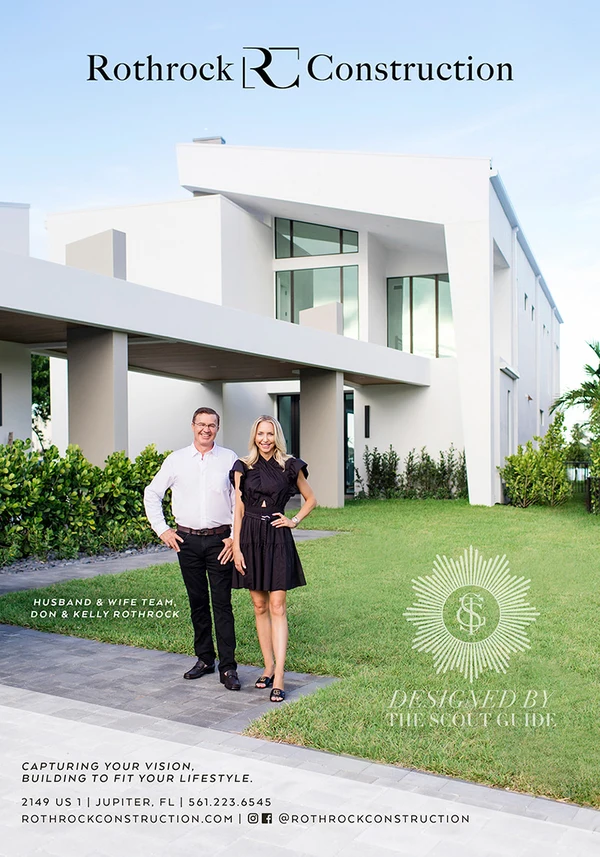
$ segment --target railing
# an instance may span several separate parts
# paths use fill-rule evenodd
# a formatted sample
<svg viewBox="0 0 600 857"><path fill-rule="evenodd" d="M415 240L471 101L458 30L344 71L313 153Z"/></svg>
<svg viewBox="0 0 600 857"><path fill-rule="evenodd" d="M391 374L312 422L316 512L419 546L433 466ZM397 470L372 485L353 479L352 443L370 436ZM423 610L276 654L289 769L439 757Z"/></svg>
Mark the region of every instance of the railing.
<svg viewBox="0 0 600 857"><path fill-rule="evenodd" d="M588 481L590 477L589 472L590 464L586 461L566 461L567 472L567 476L572 485L574 494L586 494L589 502Z"/></svg>

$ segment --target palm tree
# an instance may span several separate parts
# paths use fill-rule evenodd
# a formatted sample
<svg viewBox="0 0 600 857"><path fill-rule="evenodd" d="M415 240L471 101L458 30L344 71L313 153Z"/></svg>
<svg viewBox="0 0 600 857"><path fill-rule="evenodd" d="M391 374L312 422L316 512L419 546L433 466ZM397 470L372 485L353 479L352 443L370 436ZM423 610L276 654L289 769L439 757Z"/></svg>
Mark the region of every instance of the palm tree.
<svg viewBox="0 0 600 857"><path fill-rule="evenodd" d="M584 366L584 370L585 374L589 380L585 379L578 388L565 392L555 400L549 411L553 412L556 410L564 410L570 407L578 405L583 406L586 410L591 411L596 407L600 407L600 343L598 340L587 343L594 352L599 361L599 365L595 368L589 364Z"/></svg>

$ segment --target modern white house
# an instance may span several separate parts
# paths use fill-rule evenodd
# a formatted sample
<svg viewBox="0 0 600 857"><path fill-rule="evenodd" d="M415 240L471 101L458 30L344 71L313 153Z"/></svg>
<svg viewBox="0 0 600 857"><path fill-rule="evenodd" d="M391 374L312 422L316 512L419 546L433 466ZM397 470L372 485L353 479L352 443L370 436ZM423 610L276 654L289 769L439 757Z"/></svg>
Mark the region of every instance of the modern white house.
<svg viewBox="0 0 600 857"><path fill-rule="evenodd" d="M60 448L74 442L97 464L114 448L136 454L149 442L168 450L190 443L190 413L204 403L222 413L221 443L244 455L251 423L260 413L274 413L283 423L291 450L309 462L312 483L321 505L340 506L354 483L354 465L361 469L365 446L386 449L391 444L401 456L425 446L433 456L451 446L466 450L470 503L490 505L503 499L497 468L519 443L545 431L550 406L559 389L559 314L498 175L487 158L452 158L225 146L219 137L177 146L179 178L190 197L175 201L56 214L48 219L50 262L27 257L26 206L0 206L0 369L3 393L0 438L26 436L30 393L24 372L31 350L52 356L52 437Z"/></svg>

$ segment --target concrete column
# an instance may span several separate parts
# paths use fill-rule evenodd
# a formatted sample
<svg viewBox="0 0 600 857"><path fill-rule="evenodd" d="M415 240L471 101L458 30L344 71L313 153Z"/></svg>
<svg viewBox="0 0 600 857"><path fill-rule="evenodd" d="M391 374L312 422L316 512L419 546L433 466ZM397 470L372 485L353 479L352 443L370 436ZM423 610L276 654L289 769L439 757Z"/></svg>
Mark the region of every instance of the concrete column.
<svg viewBox="0 0 600 857"><path fill-rule="evenodd" d="M104 232L93 235L66 245L65 252L65 261L66 265L116 278L126 279L126 233L111 229Z"/></svg>
<svg viewBox="0 0 600 857"><path fill-rule="evenodd" d="M61 455L65 454L69 442L68 433L68 361L62 358L50 357L50 386L51 408L50 433L52 444L57 447Z"/></svg>
<svg viewBox="0 0 600 857"><path fill-rule="evenodd" d="M67 336L69 422L69 442L80 446L85 456L95 464L102 465L111 451L128 450L127 376L128 364L127 334L91 328L69 328Z"/></svg>
<svg viewBox="0 0 600 857"><path fill-rule="evenodd" d="M493 268L489 222L483 220L466 223L446 224L445 231L453 317L455 329L461 412L464 436L470 503L489 506L501 500L500 480L495 467L494 452L498 418L494 408L494 384L498 382L493 364L492 288Z"/></svg>
<svg viewBox="0 0 600 857"><path fill-rule="evenodd" d="M0 342L0 444L6 444L10 438L26 440L32 438L32 426L31 359L29 348L20 344L8 342Z"/></svg>
<svg viewBox="0 0 600 857"><path fill-rule="evenodd" d="M309 480L317 498L319 505L331 507L344 507L344 424L343 373L333 371L314 369L302 369L300 375L301 386L300 403L300 455L309 464Z"/></svg>

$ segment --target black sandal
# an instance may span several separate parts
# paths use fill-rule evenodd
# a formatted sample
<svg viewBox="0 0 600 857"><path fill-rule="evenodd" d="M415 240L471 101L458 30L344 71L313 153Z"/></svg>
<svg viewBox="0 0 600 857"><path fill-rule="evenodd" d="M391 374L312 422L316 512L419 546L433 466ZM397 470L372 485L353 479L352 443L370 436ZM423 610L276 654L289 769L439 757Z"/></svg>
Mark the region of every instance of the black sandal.
<svg viewBox="0 0 600 857"><path fill-rule="evenodd" d="M276 703L283 702L285 699L285 691L279 688L273 688L270 695L270 701Z"/></svg>
<svg viewBox="0 0 600 857"><path fill-rule="evenodd" d="M274 676L269 676L265 675L258 678L255 683L255 689L264 689L268 688L273 684Z"/></svg>

